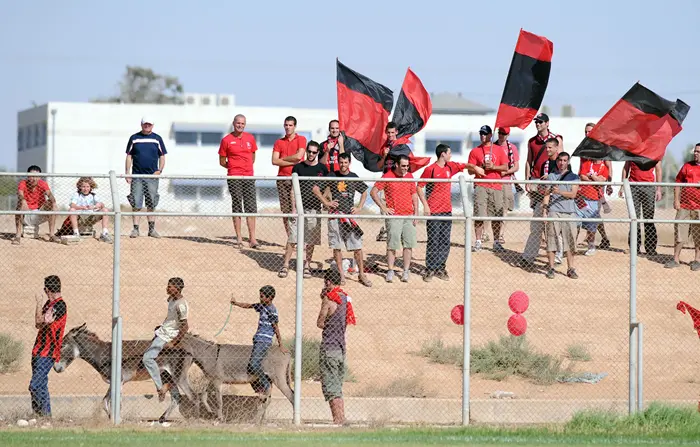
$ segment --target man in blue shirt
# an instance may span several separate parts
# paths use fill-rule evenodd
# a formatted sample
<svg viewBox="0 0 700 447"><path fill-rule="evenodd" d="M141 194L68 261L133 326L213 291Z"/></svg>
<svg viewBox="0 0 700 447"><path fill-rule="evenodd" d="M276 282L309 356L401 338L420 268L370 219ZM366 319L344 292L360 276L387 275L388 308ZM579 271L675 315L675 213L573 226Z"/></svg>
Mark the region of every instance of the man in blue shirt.
<svg viewBox="0 0 700 447"><path fill-rule="evenodd" d="M162 138L152 131L153 127L153 120L143 116L141 123L141 131L131 136L128 141L126 151L125 174L137 174L160 175L164 168L167 151ZM130 193L127 197L134 212L140 211L143 206L144 196L147 212L154 212L159 200L158 189L159 178L136 178L126 177L126 181L130 184ZM161 237L155 229L155 216L147 216L149 228L148 236L156 238ZM139 225L140 217L133 215L133 231L129 234L131 238L139 237Z"/></svg>

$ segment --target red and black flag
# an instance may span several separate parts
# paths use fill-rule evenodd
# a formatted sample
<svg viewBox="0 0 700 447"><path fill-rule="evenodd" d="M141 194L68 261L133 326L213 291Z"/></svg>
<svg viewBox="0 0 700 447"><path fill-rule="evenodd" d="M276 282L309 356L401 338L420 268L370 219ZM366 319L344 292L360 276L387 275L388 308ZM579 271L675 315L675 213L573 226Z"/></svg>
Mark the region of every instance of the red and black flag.
<svg viewBox="0 0 700 447"><path fill-rule="evenodd" d="M523 129L529 126L541 106L548 83L551 69L551 63L553 52L553 43L544 37L538 36L521 29L507 78L497 115L495 127L517 127Z"/></svg>
<svg viewBox="0 0 700 447"><path fill-rule="evenodd" d="M385 138L385 129L393 104L393 92L388 88L349 68L337 60L337 87L338 117L341 129L345 135L345 149L349 152L358 160L362 162L366 170L377 172L377 163L380 158Z"/></svg>
<svg viewBox="0 0 700 447"><path fill-rule="evenodd" d="M400 94L395 107L392 120L397 126L397 139L392 147L392 155L408 155L410 162L410 169L412 173L430 163L430 157L418 157L414 156L408 145L410 138L425 127L432 113L432 102L429 94L420 80L410 68L408 68L403 83Z"/></svg>
<svg viewBox="0 0 700 447"><path fill-rule="evenodd" d="M687 311L691 317L693 322L693 327L697 332L700 338L700 310L693 307L689 304L681 300L677 305L677 310L681 311L684 315Z"/></svg>
<svg viewBox="0 0 700 447"><path fill-rule="evenodd" d="M668 101L637 82L601 119L581 142L572 155L592 159L634 162L642 170L652 169L664 156L668 144L682 129L682 124L690 108L687 104L680 100Z"/></svg>

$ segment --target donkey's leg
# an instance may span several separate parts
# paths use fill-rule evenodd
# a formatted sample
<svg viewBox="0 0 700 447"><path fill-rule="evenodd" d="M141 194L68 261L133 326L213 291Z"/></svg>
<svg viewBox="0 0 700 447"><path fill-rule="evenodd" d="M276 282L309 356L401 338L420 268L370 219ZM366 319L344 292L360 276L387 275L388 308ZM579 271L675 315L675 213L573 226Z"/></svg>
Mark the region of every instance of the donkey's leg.
<svg viewBox="0 0 700 447"><path fill-rule="evenodd" d="M107 392L104 397L102 401L103 409L107 414L108 418L111 418L111 410L110 412L111 404L111 385L109 385Z"/></svg>
<svg viewBox="0 0 700 447"><path fill-rule="evenodd" d="M223 382L218 379L214 381L217 401L217 417L219 421L224 421L223 412L223 399L222 392Z"/></svg>

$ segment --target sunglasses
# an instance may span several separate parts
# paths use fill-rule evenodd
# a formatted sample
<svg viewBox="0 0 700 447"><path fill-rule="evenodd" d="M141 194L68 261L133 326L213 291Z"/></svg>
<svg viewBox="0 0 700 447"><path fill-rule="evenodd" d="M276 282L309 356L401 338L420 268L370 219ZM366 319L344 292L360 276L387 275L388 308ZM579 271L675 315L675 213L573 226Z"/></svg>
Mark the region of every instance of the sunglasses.
<svg viewBox="0 0 700 447"><path fill-rule="evenodd" d="M318 154L318 151L315 151L307 150L307 153L310 155L314 155Z"/></svg>
<svg viewBox="0 0 700 447"><path fill-rule="evenodd" d="M507 133L499 132L498 131L498 135L509 135Z"/></svg>
<svg viewBox="0 0 700 447"><path fill-rule="evenodd" d="M536 123L534 124L540 124L544 123L544 121L538 120L533 121Z"/></svg>

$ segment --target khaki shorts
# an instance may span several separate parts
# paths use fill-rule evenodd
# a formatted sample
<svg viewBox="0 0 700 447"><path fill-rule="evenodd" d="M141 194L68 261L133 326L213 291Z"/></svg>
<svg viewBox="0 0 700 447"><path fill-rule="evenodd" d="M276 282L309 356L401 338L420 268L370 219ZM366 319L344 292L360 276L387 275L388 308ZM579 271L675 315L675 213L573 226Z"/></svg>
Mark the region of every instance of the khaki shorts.
<svg viewBox="0 0 700 447"><path fill-rule="evenodd" d="M28 214L24 214L23 217L23 226L37 226L42 224L48 221L50 216L48 215Z"/></svg>
<svg viewBox="0 0 700 447"><path fill-rule="evenodd" d="M345 356L342 351L326 351L322 348L319 353L319 365L322 387L322 391L326 401L343 397L342 388L345 376Z"/></svg>
<svg viewBox="0 0 700 447"><path fill-rule="evenodd" d="M405 248L414 248L417 244L416 228L411 217L406 219L387 219L387 249L395 251Z"/></svg>
<svg viewBox="0 0 700 447"><path fill-rule="evenodd" d="M292 207L291 196L292 184L291 180L278 180L276 184L278 192L281 210L282 213L287 214L292 213Z"/></svg>
<svg viewBox="0 0 700 447"><path fill-rule="evenodd" d="M354 251L362 249L362 237L358 236L354 231L349 231L346 226L341 224L339 219L328 219L328 240L330 249L345 251Z"/></svg>
<svg viewBox="0 0 700 447"><path fill-rule="evenodd" d="M481 186L475 186L474 217L503 217L504 199L504 194L502 190L498 190Z"/></svg>
<svg viewBox="0 0 700 447"><path fill-rule="evenodd" d="M507 215L508 211L513 211L515 204L514 197L513 184L502 184L503 200L503 216Z"/></svg>
<svg viewBox="0 0 700 447"><path fill-rule="evenodd" d="M577 222L573 221L565 222L556 221L558 222L547 222L546 230L547 242L547 252L554 252L559 251L558 242L558 236L561 236L562 240L561 252L575 251L576 244L575 242L575 238L577 230ZM555 218L572 218L576 217L576 214L554 212L550 212L548 217Z"/></svg>
<svg viewBox="0 0 700 447"><path fill-rule="evenodd" d="M678 220L698 220L697 224L680 223L674 225L674 238L676 243L684 243L688 240L688 236L691 235L696 247L700 247L700 210L681 209L677 211L675 219Z"/></svg>
<svg viewBox="0 0 700 447"><path fill-rule="evenodd" d="M304 218L304 243L308 246L316 246L321 244L321 218L314 216L318 212L315 210L305 210L306 215L311 215ZM298 218L290 218L290 232L287 243L292 244L297 244L297 224Z"/></svg>

